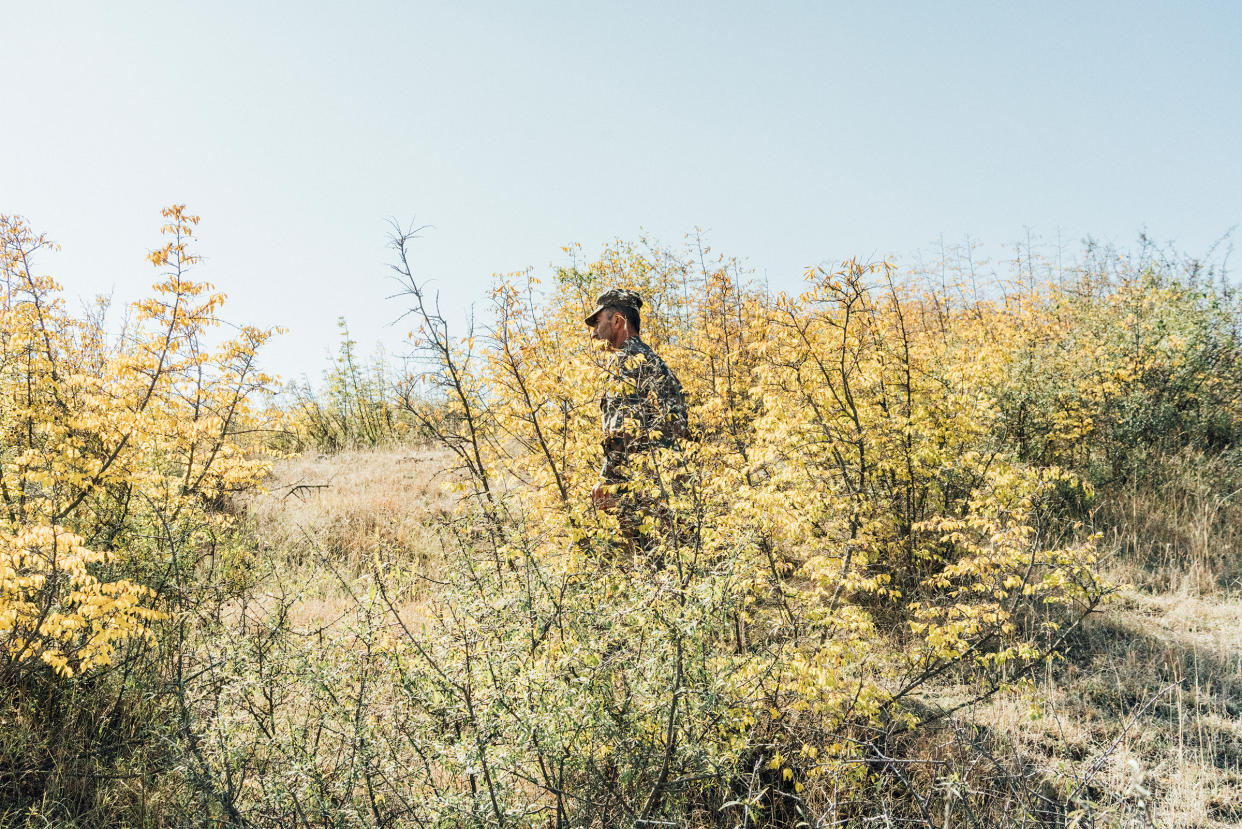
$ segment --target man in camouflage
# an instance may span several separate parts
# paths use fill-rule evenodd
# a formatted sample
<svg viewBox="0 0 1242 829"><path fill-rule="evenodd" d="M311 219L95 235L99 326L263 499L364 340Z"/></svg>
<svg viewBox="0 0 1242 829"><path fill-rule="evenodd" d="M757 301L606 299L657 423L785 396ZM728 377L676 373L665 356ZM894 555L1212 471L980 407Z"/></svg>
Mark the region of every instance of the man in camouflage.
<svg viewBox="0 0 1242 829"><path fill-rule="evenodd" d="M604 341L617 358L600 403L602 417L604 458L599 481L590 493L597 508L610 509L621 506L623 512L630 512L635 506L632 499L618 498L608 491L614 489L623 492L630 476L629 463L636 453L674 446L677 439L688 436L686 404L680 382L668 366L639 336L641 299L635 291L613 288L599 295L595 310L584 320L592 330L591 338ZM622 515L623 522L635 515Z"/></svg>

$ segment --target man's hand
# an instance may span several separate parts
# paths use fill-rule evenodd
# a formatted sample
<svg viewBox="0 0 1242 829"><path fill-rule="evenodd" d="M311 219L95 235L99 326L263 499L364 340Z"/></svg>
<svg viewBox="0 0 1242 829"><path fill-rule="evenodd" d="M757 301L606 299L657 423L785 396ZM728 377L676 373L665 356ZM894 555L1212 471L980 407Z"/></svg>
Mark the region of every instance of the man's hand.
<svg viewBox="0 0 1242 829"><path fill-rule="evenodd" d="M615 504L615 500L613 496L604 490L604 484L600 483L595 485L591 491L591 498L596 509L605 510L611 510Z"/></svg>

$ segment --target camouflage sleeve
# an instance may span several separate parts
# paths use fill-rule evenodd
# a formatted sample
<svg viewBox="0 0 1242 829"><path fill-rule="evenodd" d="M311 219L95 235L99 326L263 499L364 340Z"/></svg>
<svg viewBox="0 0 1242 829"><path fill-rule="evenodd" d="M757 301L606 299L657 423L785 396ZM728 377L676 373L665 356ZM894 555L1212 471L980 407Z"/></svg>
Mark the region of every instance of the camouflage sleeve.
<svg viewBox="0 0 1242 829"><path fill-rule="evenodd" d="M643 416L641 400L638 394L638 377L635 369L628 360L621 360L621 373L611 381L610 387L601 403L603 423L603 463L600 476L603 483L616 483L626 480L622 470L629 455L635 448L640 439Z"/></svg>
<svg viewBox="0 0 1242 829"><path fill-rule="evenodd" d="M640 353L626 356L620 360L618 374L612 381L613 385L602 400L604 460L600 478L603 482L613 483L625 480L624 465L632 453L656 446L671 447L676 439L688 436L687 408L680 382L657 356Z"/></svg>
<svg viewBox="0 0 1242 829"><path fill-rule="evenodd" d="M687 405L681 385L675 376L667 368L661 382L660 398L662 429L664 433L664 441L670 445L676 440L689 437Z"/></svg>
<svg viewBox="0 0 1242 829"><path fill-rule="evenodd" d="M688 437L688 420L686 403L680 382L664 362L657 358L654 362L643 365L637 384L637 389L643 410L642 422L645 438L661 446L672 446L676 439ZM658 432L659 438L655 437L653 432Z"/></svg>
<svg viewBox="0 0 1242 829"><path fill-rule="evenodd" d="M605 484L618 483L624 481L625 477L620 470L627 453L625 448L619 439L605 437L603 444L604 452L603 461L600 473L600 481Z"/></svg>

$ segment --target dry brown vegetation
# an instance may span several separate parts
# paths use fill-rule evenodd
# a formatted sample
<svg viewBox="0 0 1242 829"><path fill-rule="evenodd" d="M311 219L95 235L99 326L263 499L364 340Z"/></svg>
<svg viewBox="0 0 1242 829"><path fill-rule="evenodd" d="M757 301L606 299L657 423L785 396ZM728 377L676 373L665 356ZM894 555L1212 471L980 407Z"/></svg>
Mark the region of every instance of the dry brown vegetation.
<svg viewBox="0 0 1242 829"><path fill-rule="evenodd" d="M577 827L1224 826L1237 824L1242 730L1238 529L1242 524L1242 301L1217 271L1146 252L1137 262L1088 248L1083 266L1040 283L1027 256L987 300L942 273L898 277L889 265L812 269L803 295L775 295L701 247L680 251L620 244L585 270L563 269L546 295L518 276L494 288L488 326L461 338L423 297L398 230L395 270L421 323L404 381L358 367L348 337L326 389L270 406L268 379L251 371L260 331L213 358L194 349L222 298L183 278L192 218L172 208L174 242L151 254L170 279L142 309L164 334L111 347L98 323L64 313L53 282L30 274L27 254L45 243L11 224L4 340L0 613L6 696L0 710L0 826L176 826L352 829L415 826ZM643 331L683 381L693 434L630 457L623 511L590 508L599 463L599 390L618 386L613 361L587 344L580 321L600 287L617 284L641 289L655 311Z"/></svg>
<svg viewBox="0 0 1242 829"><path fill-rule="evenodd" d="M337 453L312 452L278 462L263 493L253 493L239 503L255 529L257 546L264 557L279 563L270 577L280 583L270 589L296 591L298 598L288 609L293 627L303 632L330 631L356 608L350 585L369 572L377 560L415 569L433 584L443 553L437 522L451 507L452 500L443 487L449 466L444 452L417 446L390 446L385 448L348 450ZM407 622L419 616L418 607L408 607L401 613Z"/></svg>
<svg viewBox="0 0 1242 829"><path fill-rule="evenodd" d="M290 563L316 562L322 556L355 572L366 569L376 555L387 557L398 551L404 556L428 556L439 551L433 519L451 509L452 501L444 489L448 464L444 453L431 449L401 446L370 450L349 450L333 454L311 452L279 462L263 494L251 494L241 503L255 520L261 549L284 557Z"/></svg>
<svg viewBox="0 0 1242 829"><path fill-rule="evenodd" d="M1108 607L1092 616L1063 659L1049 664L1028 692L993 697L907 747L911 759L951 760L963 742L988 747L963 765L963 786L976 785L995 770L982 767L994 761L1034 782L1055 779L1077 781L1094 800L1111 804L1097 819L1122 825L1176 827L1230 827L1242 821L1242 600L1236 589L1236 527L1231 504L1195 488L1204 468L1187 460L1174 464L1183 476L1179 498L1138 491L1120 507L1132 515L1128 533L1114 535L1109 565L1113 579L1129 584ZM442 487L449 458L433 449L389 448L303 456L277 463L265 493L246 500L263 547L284 557L290 581L318 580L320 587L297 607L298 626L307 631L348 617L353 600L324 562L364 569L373 558L412 550L430 573L442 552L435 522L452 503ZM1049 790L1049 800L1064 803L1059 819L1074 821L1072 792ZM958 690L948 684L938 689L949 701ZM944 825L960 825L951 813Z"/></svg>

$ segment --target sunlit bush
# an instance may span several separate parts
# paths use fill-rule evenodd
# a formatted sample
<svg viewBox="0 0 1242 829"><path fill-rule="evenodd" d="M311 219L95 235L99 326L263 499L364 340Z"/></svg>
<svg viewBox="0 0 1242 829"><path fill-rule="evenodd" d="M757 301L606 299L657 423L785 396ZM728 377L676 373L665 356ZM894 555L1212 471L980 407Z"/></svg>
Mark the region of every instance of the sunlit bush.
<svg viewBox="0 0 1242 829"><path fill-rule="evenodd" d="M246 578L245 555L220 556L218 541L231 521L225 509L230 496L256 487L269 467L258 416L270 380L255 367L255 352L272 333L245 326L226 336L216 315L225 297L187 275L197 260L188 247L197 218L176 205L163 211L167 241L147 257L160 273L150 297L138 302L111 328L104 301L82 313L71 313L57 283L37 270L50 243L17 218L0 217L0 268L5 286L0 306L0 685L6 689L0 723L0 800L8 811L27 801L54 804L62 811L30 812L51 821L90 807L91 792L114 776L104 766L128 755L128 746L98 746L118 739L112 731L127 728L130 705L159 709L171 700L164 656L176 653L187 622L185 611L210 577L212 591ZM82 711L98 711L101 721L83 729Z"/></svg>
<svg viewBox="0 0 1242 829"><path fill-rule="evenodd" d="M965 333L972 338L980 361L992 372L986 387L998 407L997 435L1025 461L1071 469L1097 485L1127 482L1153 469L1160 456L1190 448L1212 454L1236 445L1242 433L1242 304L1221 273L1194 260L1184 261L1150 252L1133 259L1092 248L1085 263L1072 279L1012 291L1003 301L974 304L979 315Z"/></svg>
<svg viewBox="0 0 1242 829"><path fill-rule="evenodd" d="M468 781L470 808L497 822L522 814L590 815L606 824L695 814L824 814L857 796L870 763L882 762L885 737L945 715L922 699L932 682L955 681L971 700L1008 686L1055 650L1064 635L1108 590L1096 576L1092 539L1055 545L1040 530L1040 503L1057 486L1083 486L1072 470L1026 459L998 436L1004 413L994 393L998 368L979 348L992 335L975 308L944 313L946 304L901 282L890 267L844 263L839 270L811 270L800 296L775 295L742 279L732 262L620 244L586 268L562 271L546 295L527 277L502 280L491 294L494 328L454 338L411 278L408 293L424 321L421 337L431 403L410 408L459 460L461 567L436 606L434 635L406 631L414 650L403 665L422 695L436 689L422 736L449 780ZM596 293L615 285L637 289L645 298L643 336L679 374L691 407L692 438L635 459L630 515L595 511L587 495L600 469L598 399L610 357L591 347L582 320Z"/></svg>
<svg viewBox="0 0 1242 829"><path fill-rule="evenodd" d="M311 448L328 451L362 447L374 447L409 439L416 433L407 415L400 407L397 375L383 350L379 348L370 359L361 358L343 317L338 322L341 334L337 353L318 388L306 379L290 384L287 390L289 401L285 407L286 423L286 442L299 451Z"/></svg>
<svg viewBox="0 0 1242 829"><path fill-rule="evenodd" d="M267 467L241 449L236 440L252 423L250 395L268 381L253 368L254 351L270 334L249 327L211 352L203 347L223 296L185 276L196 260L187 247L196 218L177 206L164 211L171 240L148 257L164 274L152 298L136 303L129 327L111 337L100 317L69 314L56 282L33 271L35 254L49 243L15 218L0 222L5 289L0 327L0 503L0 576L0 636L4 637L5 670L11 674L41 660L65 675L113 662L117 641L151 633L149 623L159 616L158 573L166 570L184 531L229 494L254 486ZM115 578L123 570L132 578Z"/></svg>

